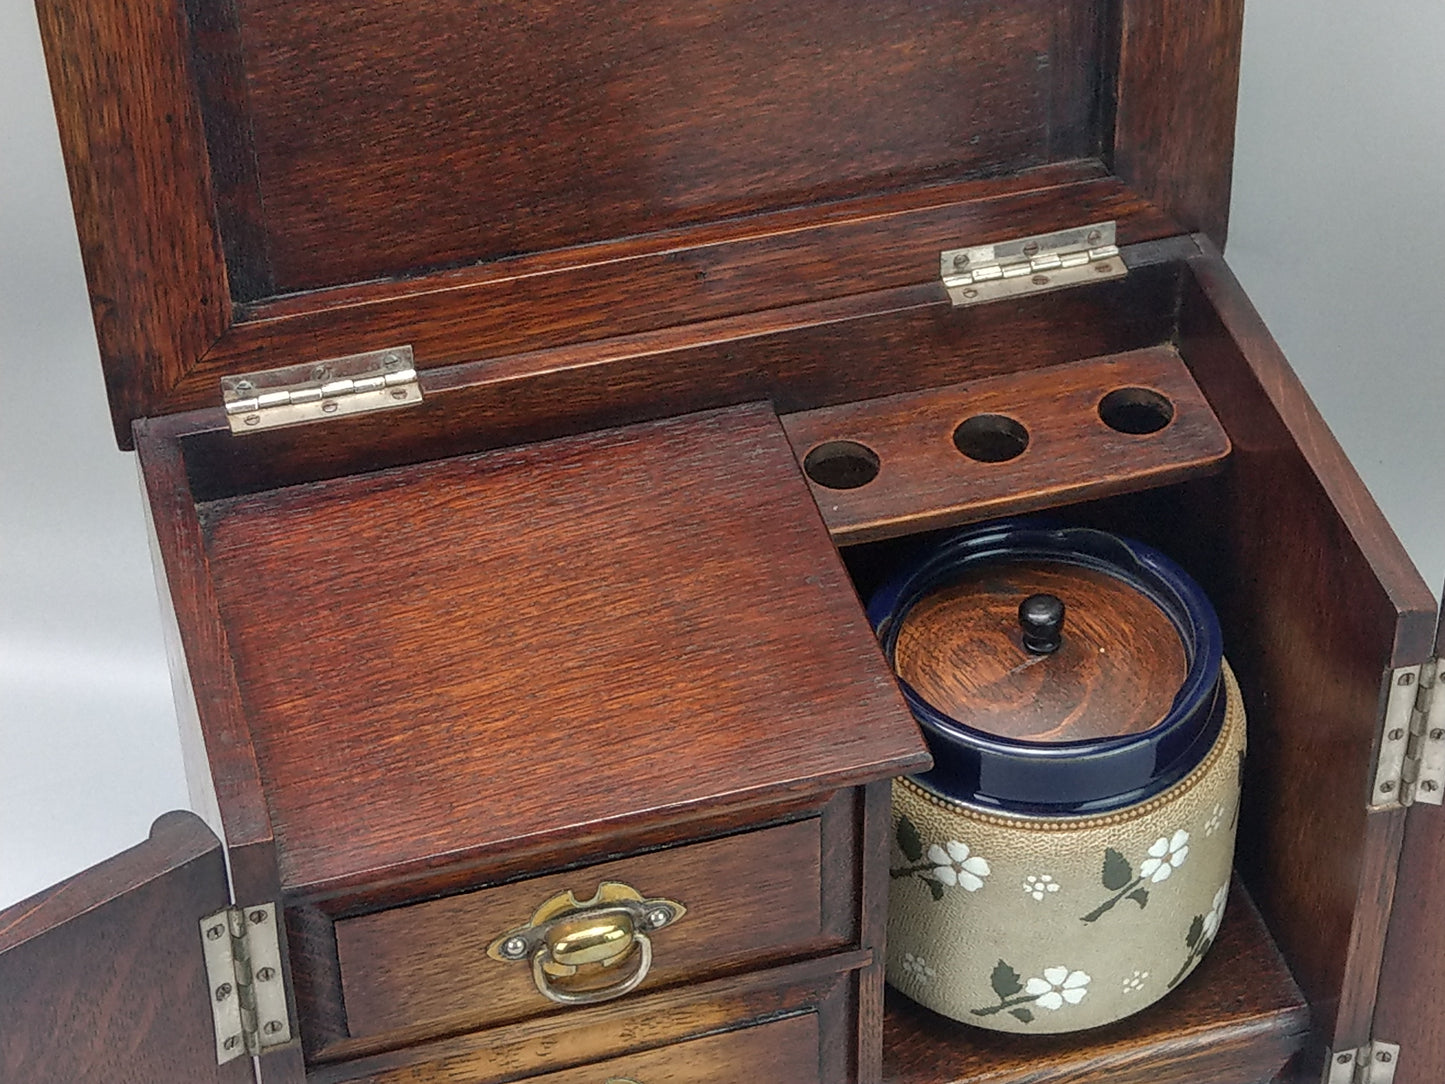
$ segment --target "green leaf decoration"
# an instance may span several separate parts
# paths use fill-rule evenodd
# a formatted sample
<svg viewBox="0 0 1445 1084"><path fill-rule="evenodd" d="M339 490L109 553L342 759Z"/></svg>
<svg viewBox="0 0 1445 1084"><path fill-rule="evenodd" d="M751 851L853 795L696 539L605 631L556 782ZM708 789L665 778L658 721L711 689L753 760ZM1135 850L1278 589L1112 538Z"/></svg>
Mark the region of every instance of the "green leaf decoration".
<svg viewBox="0 0 1445 1084"><path fill-rule="evenodd" d="M1033 1021L1034 1017L1032 1013L1028 1008L1018 1007L1010 1010L1010 1013L1022 1022L1029 1023Z"/></svg>
<svg viewBox="0 0 1445 1084"><path fill-rule="evenodd" d="M1137 903L1142 910L1148 904L1149 894L1146 888L1141 887L1128 894L1127 898L1133 900Z"/></svg>
<svg viewBox="0 0 1445 1084"><path fill-rule="evenodd" d="M1192 922L1186 937L1186 946L1192 950L1199 944L1203 934L1203 915L1196 915Z"/></svg>
<svg viewBox="0 0 1445 1084"><path fill-rule="evenodd" d="M1122 854L1113 848L1107 848L1105 854L1102 873L1102 882L1105 888L1114 891L1124 888L1127 884L1135 878L1132 866Z"/></svg>
<svg viewBox="0 0 1445 1084"><path fill-rule="evenodd" d="M915 826L907 816L902 816L898 823L896 833L898 843L905 856L911 861L917 861L921 859L924 849L922 840Z"/></svg>
<svg viewBox="0 0 1445 1084"><path fill-rule="evenodd" d="M1018 973L1001 958L991 973L991 984L996 994L1003 1000L1021 992L1023 988L1022 980Z"/></svg>
<svg viewBox="0 0 1445 1084"><path fill-rule="evenodd" d="M943 901L945 893L945 887L940 883L929 878L926 883L928 884L930 891L935 902Z"/></svg>

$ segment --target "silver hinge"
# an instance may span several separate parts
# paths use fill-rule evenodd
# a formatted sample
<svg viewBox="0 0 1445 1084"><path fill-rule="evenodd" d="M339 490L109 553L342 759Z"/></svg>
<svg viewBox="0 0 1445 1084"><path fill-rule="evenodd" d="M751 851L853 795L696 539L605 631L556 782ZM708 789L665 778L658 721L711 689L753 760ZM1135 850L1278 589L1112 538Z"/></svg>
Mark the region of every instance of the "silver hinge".
<svg viewBox="0 0 1445 1084"><path fill-rule="evenodd" d="M1116 222L1108 221L1060 231L1050 234L1014 239L991 245L943 251L940 264L942 280L955 306L973 305L1020 295L1041 293L1087 282L1120 278L1128 274L1116 243Z"/></svg>
<svg viewBox="0 0 1445 1084"><path fill-rule="evenodd" d="M414 364L412 348L408 345L270 370L221 378L222 396L232 433L245 433L347 415L396 408L423 401Z"/></svg>
<svg viewBox="0 0 1445 1084"><path fill-rule="evenodd" d="M1445 798L1445 696L1436 696L1436 690L1445 674L1439 660L1432 659L1420 666L1399 668L1388 675L1390 685L1387 696L1370 805L1370 809L1386 809L1421 804L1441 805Z"/></svg>
<svg viewBox="0 0 1445 1084"><path fill-rule="evenodd" d="M200 927L215 1034L218 1066L242 1056L254 1056L291 1040L292 1032L282 968L276 904L269 903L245 908L226 908L201 920Z"/></svg>
<svg viewBox="0 0 1445 1084"><path fill-rule="evenodd" d="M1358 1049L1327 1053L1322 1084L1392 1084L1399 1059L1400 1045L1377 1041L1372 1042Z"/></svg>

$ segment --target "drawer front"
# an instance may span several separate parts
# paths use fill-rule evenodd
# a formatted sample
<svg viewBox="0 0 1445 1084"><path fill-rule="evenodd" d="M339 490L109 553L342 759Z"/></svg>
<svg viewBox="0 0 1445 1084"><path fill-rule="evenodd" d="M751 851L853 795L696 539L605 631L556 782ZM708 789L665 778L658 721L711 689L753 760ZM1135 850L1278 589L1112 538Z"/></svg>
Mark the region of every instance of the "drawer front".
<svg viewBox="0 0 1445 1084"><path fill-rule="evenodd" d="M648 898L661 898L681 904L686 912L672 924L650 935L650 967L636 988L646 991L735 969L844 946L850 925L825 920L823 877L823 818L815 818L339 921L335 932L347 1026L353 1040L405 1029L436 1031L478 1027L522 1019L562 1007L542 994L529 959L507 963L488 956L488 948L501 936L526 925L543 902L569 890L580 901L590 901L603 882L621 882Z"/></svg>
<svg viewBox="0 0 1445 1084"><path fill-rule="evenodd" d="M766 1081L781 1084L823 1084L820 1067L820 1029L817 1014L810 1013L731 1032L697 1039L654 1050L613 1059L598 1064L527 1078L537 1084L759 1084Z"/></svg>

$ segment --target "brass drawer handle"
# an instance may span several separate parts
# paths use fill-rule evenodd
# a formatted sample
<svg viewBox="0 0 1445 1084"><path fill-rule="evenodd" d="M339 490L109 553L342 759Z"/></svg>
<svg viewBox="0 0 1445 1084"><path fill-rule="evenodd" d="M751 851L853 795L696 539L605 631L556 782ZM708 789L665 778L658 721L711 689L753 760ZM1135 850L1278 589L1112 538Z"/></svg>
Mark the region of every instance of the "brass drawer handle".
<svg viewBox="0 0 1445 1084"><path fill-rule="evenodd" d="M619 997L636 988L647 976L654 956L650 935L678 921L687 911L681 903L661 898L646 899L632 887L619 882L603 882L592 900L580 903L570 890L551 897L540 906L527 924L512 930L491 942L487 955L504 963L530 960L535 984L544 997L561 1004L588 1004Z"/></svg>

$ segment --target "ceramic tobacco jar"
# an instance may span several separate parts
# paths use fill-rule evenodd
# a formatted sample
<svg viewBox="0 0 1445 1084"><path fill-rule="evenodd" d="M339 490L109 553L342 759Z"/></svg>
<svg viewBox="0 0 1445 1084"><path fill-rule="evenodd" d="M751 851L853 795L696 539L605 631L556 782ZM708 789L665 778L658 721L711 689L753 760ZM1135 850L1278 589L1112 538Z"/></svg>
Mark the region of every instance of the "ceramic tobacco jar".
<svg viewBox="0 0 1445 1084"><path fill-rule="evenodd" d="M953 1019L996 1030L1029 1033L1077 1031L1120 1019L1161 998L1187 977L1214 942L1228 896L1246 723L1239 690L1223 658L1218 620L1201 590L1175 563L1147 546L1100 531L1012 521L967 529L930 548L891 579L870 601L869 615L936 761L932 771L895 782L887 968L889 982L910 998Z"/></svg>

